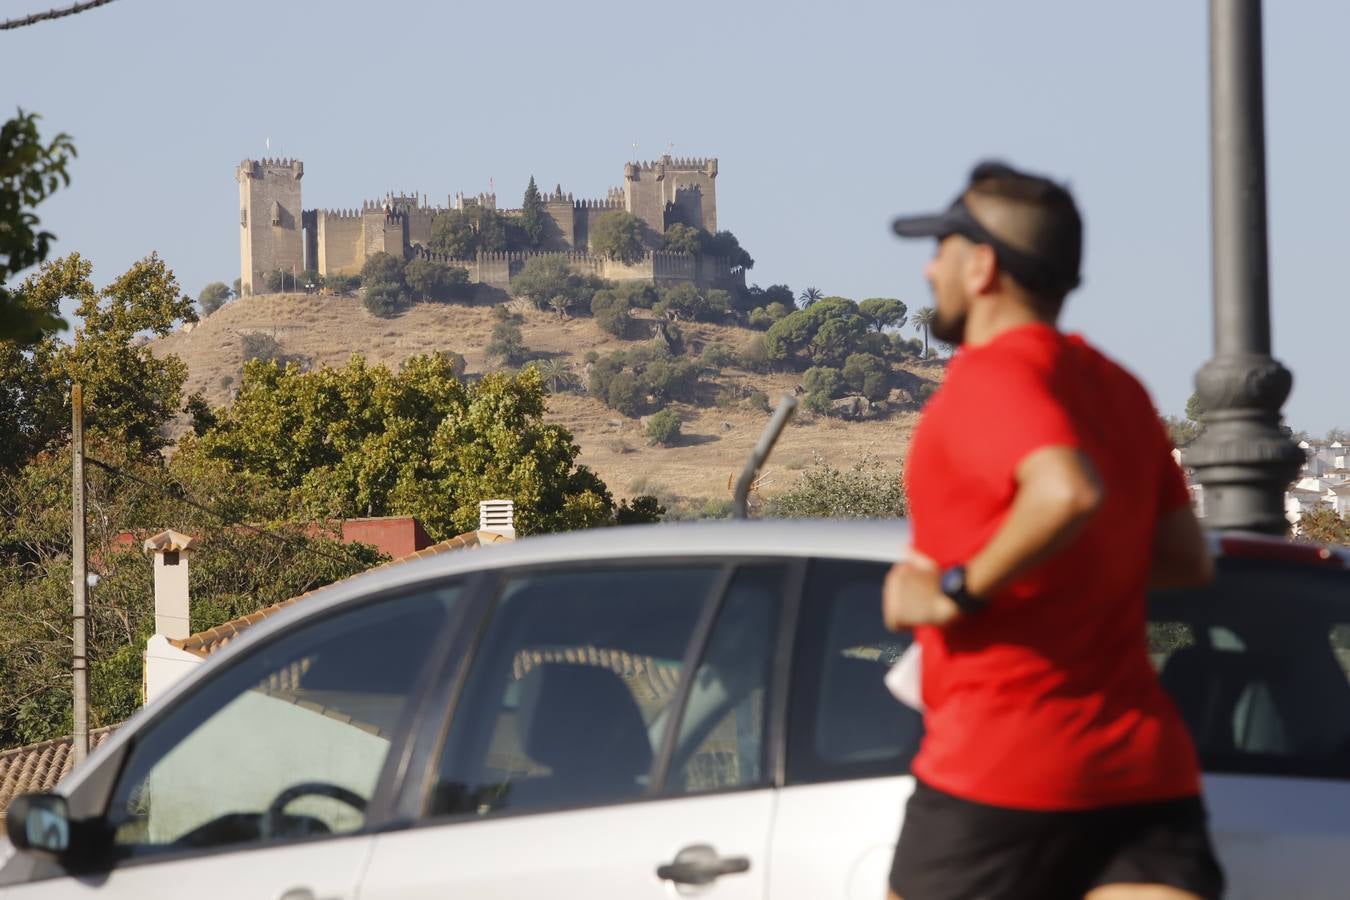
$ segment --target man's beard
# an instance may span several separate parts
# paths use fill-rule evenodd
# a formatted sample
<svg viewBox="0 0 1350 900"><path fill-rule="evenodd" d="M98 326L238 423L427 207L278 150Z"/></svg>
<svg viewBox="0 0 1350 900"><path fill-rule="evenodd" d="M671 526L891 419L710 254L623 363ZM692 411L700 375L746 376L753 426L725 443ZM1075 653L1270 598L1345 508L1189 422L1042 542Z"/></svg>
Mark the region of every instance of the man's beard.
<svg viewBox="0 0 1350 900"><path fill-rule="evenodd" d="M931 335L938 340L958 347L963 342L967 316L965 312L946 316L941 310L935 310L935 316L930 328Z"/></svg>

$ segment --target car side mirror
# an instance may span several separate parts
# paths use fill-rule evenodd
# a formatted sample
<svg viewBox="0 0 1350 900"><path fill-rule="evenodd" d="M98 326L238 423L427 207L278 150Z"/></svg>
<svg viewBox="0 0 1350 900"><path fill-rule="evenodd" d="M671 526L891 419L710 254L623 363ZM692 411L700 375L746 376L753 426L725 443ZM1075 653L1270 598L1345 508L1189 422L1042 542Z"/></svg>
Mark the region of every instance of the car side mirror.
<svg viewBox="0 0 1350 900"><path fill-rule="evenodd" d="M66 798L56 794L27 794L16 797L8 807L6 819L6 829L9 840L15 848L55 858L65 857L71 848L71 822Z"/></svg>

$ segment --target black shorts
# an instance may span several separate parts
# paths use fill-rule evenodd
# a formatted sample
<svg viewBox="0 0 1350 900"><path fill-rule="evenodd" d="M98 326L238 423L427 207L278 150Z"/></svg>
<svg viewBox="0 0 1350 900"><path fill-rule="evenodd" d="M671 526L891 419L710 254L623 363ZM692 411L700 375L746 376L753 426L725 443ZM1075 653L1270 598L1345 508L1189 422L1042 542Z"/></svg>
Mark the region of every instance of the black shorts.
<svg viewBox="0 0 1350 900"><path fill-rule="evenodd" d="M891 888L904 900L1077 900L1096 887L1112 884L1159 884L1187 891L1207 900L1221 897L1224 880L1208 834L1206 811L1199 797L1081 811L1045 812L994 807L957 798L919 782L908 803L890 877Z"/></svg>

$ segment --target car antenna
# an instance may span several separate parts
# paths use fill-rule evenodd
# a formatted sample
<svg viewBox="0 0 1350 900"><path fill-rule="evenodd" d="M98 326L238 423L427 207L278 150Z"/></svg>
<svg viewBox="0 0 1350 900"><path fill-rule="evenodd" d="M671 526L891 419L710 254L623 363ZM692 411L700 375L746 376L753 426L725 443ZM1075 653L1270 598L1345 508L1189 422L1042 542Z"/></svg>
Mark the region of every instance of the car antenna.
<svg viewBox="0 0 1350 900"><path fill-rule="evenodd" d="M733 498L733 518L748 519L748 495L758 473L797 406L796 397L786 393L781 399L770 420L752 451L741 474L736 483Z"/></svg>

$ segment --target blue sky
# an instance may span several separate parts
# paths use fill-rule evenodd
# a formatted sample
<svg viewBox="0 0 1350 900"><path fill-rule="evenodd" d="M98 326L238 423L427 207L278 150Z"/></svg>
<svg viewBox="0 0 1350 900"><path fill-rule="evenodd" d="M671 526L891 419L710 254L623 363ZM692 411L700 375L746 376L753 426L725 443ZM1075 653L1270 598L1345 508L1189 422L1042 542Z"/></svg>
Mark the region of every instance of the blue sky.
<svg viewBox="0 0 1350 900"><path fill-rule="evenodd" d="M242 158L285 154L305 160L304 206L350 207L394 189L443 197L495 187L503 203L515 204L529 176L583 196L603 196L632 153L720 157L719 224L734 231L758 261L751 279L853 297L898 296L914 309L930 301L920 270L931 248L892 239L886 225L894 213L946 204L976 159L993 155L1059 176L1073 186L1089 223L1084 287L1071 298L1066 321L1142 376L1163 412L1180 412L1211 346L1206 6L1201 0L868 2L510 2L452 4L194 0L123 0L78 16L0 34L0 101L42 113L46 132L71 132L79 150L72 186L39 209L60 253L78 250L94 261L96 279L105 282L154 249L164 256L193 296L207 282L238 277L238 191L232 172ZM1275 352L1296 374L1286 414L1291 425L1317 433L1350 424L1345 372L1350 316L1344 284L1327 266L1345 254L1345 178L1350 139L1343 89L1350 80L1350 3L1283 0L1266 4L1268 150ZM19 16L66 0L0 0L0 17Z"/></svg>

